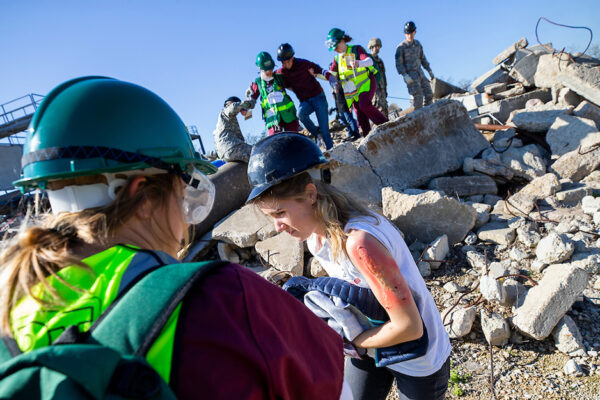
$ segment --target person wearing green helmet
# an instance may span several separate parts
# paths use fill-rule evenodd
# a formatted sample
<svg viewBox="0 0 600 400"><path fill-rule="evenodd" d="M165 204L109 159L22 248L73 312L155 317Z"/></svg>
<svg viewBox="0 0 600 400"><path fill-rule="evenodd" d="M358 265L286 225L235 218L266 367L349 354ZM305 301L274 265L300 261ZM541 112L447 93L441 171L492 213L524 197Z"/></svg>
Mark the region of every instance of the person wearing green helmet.
<svg viewBox="0 0 600 400"><path fill-rule="evenodd" d="M286 232L299 242L303 242L328 275L311 280L303 277L293 277L283 286L323 318L344 337L346 356L345 380L350 386L355 399L385 400L395 380L398 399L444 399L449 381L451 344L439 311L399 230L385 217L368 209L365 205L320 179L319 172L326 168L327 162L319 148L306 137L286 133L269 137L255 144L249 161L248 176L252 189L247 202L258 206L264 214L271 217L277 232ZM381 360L388 357L387 364L380 365ZM369 317L375 311L377 317Z"/></svg>
<svg viewBox="0 0 600 400"><path fill-rule="evenodd" d="M172 276L182 269L201 268L205 263L180 263L189 242L189 224L199 223L210 211L214 198L214 187L206 175L217 169L199 157L180 118L161 97L137 85L110 78L94 76L73 79L58 86L43 99L32 120L23 151L21 178L14 185L27 189L47 190L53 212L37 217L5 244L0 256L4 279L0 307L0 329L4 340L0 356L17 353L37 354L54 343L78 343L85 340L110 310L117 310L132 291L145 297L130 320L137 320L137 314L147 314L154 298L159 297ZM339 398L343 381L342 341L326 324L281 290L253 272L236 264L222 263L199 281L185 281L172 302L173 307L161 314L143 353L152 374L141 371L140 379L155 376L179 399L196 399L199 393L212 399L252 398L288 398L291 392L304 399ZM129 342L131 327L114 339ZM157 273L164 284L145 285ZM107 390L129 390L118 382ZM86 360L80 359L76 368L86 368ZM127 398L143 398L130 392Z"/></svg>
<svg viewBox="0 0 600 400"><path fill-rule="evenodd" d="M326 44L330 51L336 51L337 53L330 69L336 73L342 85L348 108L354 107L358 123L364 136L368 135L371 128L369 120L378 125L389 121L371 102L377 89L377 82L375 76L378 72L373 63L373 59L369 56L361 45L347 45L353 39L339 28L334 28L329 31Z"/></svg>
<svg viewBox="0 0 600 400"><path fill-rule="evenodd" d="M296 109L292 99L286 92L284 83L281 75L274 72L275 64L270 54L264 51L257 54L256 64L260 71L260 76L252 82L246 93L248 100L256 102L259 97L261 98L261 107L268 134L269 135L284 131L293 131L297 132L299 129L299 123L296 113Z"/></svg>

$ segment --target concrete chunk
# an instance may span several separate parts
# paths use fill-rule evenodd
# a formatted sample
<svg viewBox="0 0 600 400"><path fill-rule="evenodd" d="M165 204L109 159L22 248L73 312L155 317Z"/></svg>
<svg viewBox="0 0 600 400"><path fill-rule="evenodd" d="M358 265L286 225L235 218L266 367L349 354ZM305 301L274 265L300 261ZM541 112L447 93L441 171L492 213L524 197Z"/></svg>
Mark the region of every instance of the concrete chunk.
<svg viewBox="0 0 600 400"><path fill-rule="evenodd" d="M495 181L491 178L487 176L457 176L455 177L445 177L435 178L430 181L427 187L434 190L441 190L451 196L470 196L480 194L497 194L497 187Z"/></svg>
<svg viewBox="0 0 600 400"><path fill-rule="evenodd" d="M519 40L511 45L500 53L493 59L493 63L496 65L501 63L514 55L518 49L527 47L528 43L527 39L524 37Z"/></svg>
<svg viewBox="0 0 600 400"><path fill-rule="evenodd" d="M414 194L400 193L387 186L382 191L384 215L388 218L405 233L409 241L419 240L426 243L430 243L443 234L447 234L449 244L459 243L474 225L476 213L472 207L457 200L443 195L436 191L422 191L414 190Z"/></svg>
<svg viewBox="0 0 600 400"><path fill-rule="evenodd" d="M555 232L551 232L549 235L541 239L537 245L535 253L539 260L547 264L557 264L569 260L575 249L573 242L564 234L559 234Z"/></svg>
<svg viewBox="0 0 600 400"><path fill-rule="evenodd" d="M492 345L497 346L502 346L508 343L511 335L509 324L500 314L492 313L489 317L486 310L481 310L481 327L487 342Z"/></svg>
<svg viewBox="0 0 600 400"><path fill-rule="evenodd" d="M431 87L433 94L433 99L438 99L442 98L447 95L453 93L464 93L465 90L453 85L438 78L434 78L431 82Z"/></svg>
<svg viewBox="0 0 600 400"><path fill-rule="evenodd" d="M397 189L424 185L432 178L460 168L465 158L473 156L490 145L471 122L464 107L458 102L450 100L440 100L430 106L415 111L403 117L378 126L361 142L359 149L368 161L374 171L382 180L384 186L391 186Z"/></svg>
<svg viewBox="0 0 600 400"><path fill-rule="evenodd" d="M515 110L524 108L527 101L535 98L539 99L545 103L553 99L550 90L546 89L539 89L516 96L493 102L489 104L479 107L478 112L479 115L489 113L499 120L503 123L507 121L511 112Z"/></svg>
<svg viewBox="0 0 600 400"><path fill-rule="evenodd" d="M497 222L490 222L490 223L483 225L477 233L479 240L485 241L497 244L504 245L510 245L514 240L516 236L515 228L509 227L505 224Z"/></svg>
<svg viewBox="0 0 600 400"><path fill-rule="evenodd" d="M255 244L255 249L261 258L280 271L290 272L294 276L300 276L303 274L304 258L304 244L300 242L284 231L275 236L271 237Z"/></svg>
<svg viewBox="0 0 600 400"><path fill-rule="evenodd" d="M550 265L545 271L543 278L539 281L538 285L531 288L525 297L523 304L516 309L512 321L513 325L525 334L538 340L542 340L549 336L556 325L571 307L574 302L581 294L587 285L588 275L584 270L564 264Z"/></svg>
<svg viewBox="0 0 600 400"><path fill-rule="evenodd" d="M0 145L0 190L10 190L14 189L13 181L14 181L20 178L21 165L22 147L17 145L5 146Z"/></svg>
<svg viewBox="0 0 600 400"><path fill-rule="evenodd" d="M583 338L574 320L566 314L558 323L553 331L553 335L557 349L566 354L571 354L576 353L585 355L585 346L583 343Z"/></svg>
<svg viewBox="0 0 600 400"><path fill-rule="evenodd" d="M596 125L600 130L600 107L597 106L587 101L582 101L574 110L574 114L576 116L593 120L596 124Z"/></svg>
<svg viewBox="0 0 600 400"><path fill-rule="evenodd" d="M457 307L446 316L447 312L442 313L442 317L445 317L445 323L452 321L451 324L445 326L447 332L450 338L454 339L463 337L471 331L473 323L477 314L476 307L471 307L465 308L461 307Z"/></svg>
<svg viewBox="0 0 600 400"><path fill-rule="evenodd" d="M560 83L569 88L596 105L600 105L600 68L585 64L574 63L569 65L566 69L562 69L558 75L558 79Z"/></svg>
<svg viewBox="0 0 600 400"><path fill-rule="evenodd" d="M508 73L506 71L501 65L498 65L476 79L472 82L471 87L473 90L479 93L483 93L486 85L497 83L503 83L508 82L510 78Z"/></svg>
<svg viewBox="0 0 600 400"><path fill-rule="evenodd" d="M239 247L250 247L255 245L259 240L263 240L272 236L277 233L272 219L263 214L255 205L246 205L237 211L213 229L212 234L213 239L218 240L222 240L236 245Z"/></svg>
<svg viewBox="0 0 600 400"><path fill-rule="evenodd" d="M508 199L510 208L512 212L518 215L521 214L525 216L534 209L534 202L552 195L561 190L561 185L556 175L549 173L534 179L520 190Z"/></svg>
<svg viewBox="0 0 600 400"><path fill-rule="evenodd" d="M510 121L518 128L528 131L542 133L548 131L558 117L572 114L572 106L556 105L548 103L521 110L514 111L511 115Z"/></svg>
<svg viewBox="0 0 600 400"><path fill-rule="evenodd" d="M594 121L587 119L574 116L565 115L557 117L546 134L546 140L550 146L553 154L563 155L578 148L587 137L591 134L595 134L599 131Z"/></svg>
<svg viewBox="0 0 600 400"><path fill-rule="evenodd" d="M600 146L594 150L592 148L584 147L580 150L574 150L564 154L559 158L550 166L549 170L558 176L563 179L568 179L572 181L579 181L586 177L600 166Z"/></svg>
<svg viewBox="0 0 600 400"><path fill-rule="evenodd" d="M376 175L363 155L352 143L343 143L334 147L329 152L329 162L331 174L331 184L341 190L355 196L368 203L377 204L381 204L381 191L382 183L380 177Z"/></svg>
<svg viewBox="0 0 600 400"><path fill-rule="evenodd" d="M539 55L535 53L530 53L525 56L515 63L510 72L509 76L522 83L524 86L531 87L535 86L534 76L537 70L538 64Z"/></svg>
<svg viewBox="0 0 600 400"><path fill-rule="evenodd" d="M512 147L500 154L491 149L487 150L482 153L482 158L509 168L514 175L528 180L532 180L546 173L546 164L538 148L535 144L531 144L518 148Z"/></svg>

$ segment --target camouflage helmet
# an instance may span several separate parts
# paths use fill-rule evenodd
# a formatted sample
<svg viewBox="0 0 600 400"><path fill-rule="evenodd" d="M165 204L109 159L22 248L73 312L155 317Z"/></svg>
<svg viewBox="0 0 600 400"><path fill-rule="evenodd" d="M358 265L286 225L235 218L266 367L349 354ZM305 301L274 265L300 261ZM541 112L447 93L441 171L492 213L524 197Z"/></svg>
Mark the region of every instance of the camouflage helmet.
<svg viewBox="0 0 600 400"><path fill-rule="evenodd" d="M409 21L405 24L404 29L404 33L408 34L412 33L416 31L416 26L414 22L413 21Z"/></svg>
<svg viewBox="0 0 600 400"><path fill-rule="evenodd" d="M368 48L370 49L373 47L377 46L381 48L382 46L382 44L381 39L376 37L377 38L371 38L368 43Z"/></svg>
<svg viewBox="0 0 600 400"><path fill-rule="evenodd" d="M256 64L261 70L265 71L269 71L274 69L275 64L271 56L268 52L262 52L258 53L256 60Z"/></svg>

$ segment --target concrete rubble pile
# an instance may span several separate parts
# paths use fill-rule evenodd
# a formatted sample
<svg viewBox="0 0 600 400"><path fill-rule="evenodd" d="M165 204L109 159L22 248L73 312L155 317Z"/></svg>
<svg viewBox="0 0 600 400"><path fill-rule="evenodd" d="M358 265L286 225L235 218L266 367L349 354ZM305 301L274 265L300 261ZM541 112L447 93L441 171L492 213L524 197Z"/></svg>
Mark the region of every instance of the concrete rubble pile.
<svg viewBox="0 0 600 400"><path fill-rule="evenodd" d="M472 83L472 93L447 95L433 104L376 127L368 136L357 143L340 143L326 154L330 161L332 184L362 200L389 219L401 230L422 275L439 279L449 264L447 256L465 260L461 275L454 275L443 287L442 304L438 303L450 337L456 339L477 335L472 326L480 325L486 341L495 346L552 338L557 350L574 357L568 363L589 364L587 370L600 374L597 353L581 333L581 322L600 325L600 315L593 321L578 318L577 308L584 302L600 303L600 61L587 56L555 54L545 46L529 46L524 38L502 52L493 61L496 66ZM252 206L245 206L225 220L212 231L213 238L227 243L238 253L245 248L254 248L266 263L262 273L266 277L287 275L324 276L324 272L303 246L284 233L277 233L268 219ZM487 307L479 307L471 300L481 295Z"/></svg>

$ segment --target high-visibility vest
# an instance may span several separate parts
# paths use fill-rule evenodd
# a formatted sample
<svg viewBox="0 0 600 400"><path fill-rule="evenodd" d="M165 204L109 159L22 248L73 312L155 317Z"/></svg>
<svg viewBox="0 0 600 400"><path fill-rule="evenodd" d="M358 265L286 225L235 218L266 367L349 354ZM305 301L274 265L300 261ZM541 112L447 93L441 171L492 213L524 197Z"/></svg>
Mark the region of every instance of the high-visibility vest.
<svg viewBox="0 0 600 400"><path fill-rule="evenodd" d="M373 66L365 67L361 67L354 69L348 67L346 59L355 59L356 55L352 51L352 46L348 45L345 54L336 54L336 61L338 69L338 76L342 84L347 105L350 108L354 102L359 102L359 94L370 91L370 73L376 74L377 70Z"/></svg>
<svg viewBox="0 0 600 400"><path fill-rule="evenodd" d="M80 332L87 331L90 327L117 297L123 276L129 265L135 265L136 271L143 271L158 265L156 259L132 246L118 245L82 260L90 269L70 265L55 272L64 282L53 276L48 276L47 281L66 303L58 309L49 309L44 307L28 295L21 298L11 312L11 325L14 337L21 351L27 352L50 345L70 326L78 326ZM146 355L146 360L166 382L169 382L176 326L181 307L181 302L172 314L158 337ZM33 295L42 299L47 298L47 289L39 283L32 288Z"/></svg>
<svg viewBox="0 0 600 400"><path fill-rule="evenodd" d="M262 101L261 100L261 105L263 113L263 117L265 121L267 129L274 125L278 125L280 122L291 123L297 119L295 106L291 98L287 95L278 75L275 74L272 85L267 85L267 82L259 77L256 81Z"/></svg>

